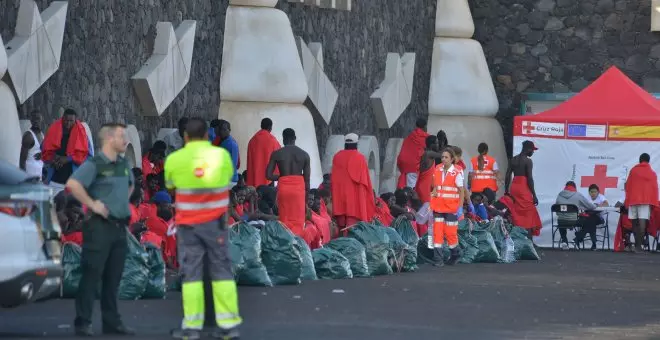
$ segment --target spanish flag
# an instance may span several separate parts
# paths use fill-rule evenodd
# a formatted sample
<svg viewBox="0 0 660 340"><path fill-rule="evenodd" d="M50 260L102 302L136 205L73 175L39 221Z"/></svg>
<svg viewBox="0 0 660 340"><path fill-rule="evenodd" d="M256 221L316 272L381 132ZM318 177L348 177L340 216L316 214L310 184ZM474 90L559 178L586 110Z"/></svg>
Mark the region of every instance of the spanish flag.
<svg viewBox="0 0 660 340"><path fill-rule="evenodd" d="M660 139L660 126L628 126L610 125L609 128L608 138L613 139Z"/></svg>

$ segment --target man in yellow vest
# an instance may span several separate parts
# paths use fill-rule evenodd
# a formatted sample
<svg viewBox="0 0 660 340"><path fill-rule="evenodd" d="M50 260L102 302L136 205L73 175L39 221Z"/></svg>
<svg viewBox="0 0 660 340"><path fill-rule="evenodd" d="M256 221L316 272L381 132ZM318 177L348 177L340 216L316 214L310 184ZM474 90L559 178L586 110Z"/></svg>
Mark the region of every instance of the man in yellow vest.
<svg viewBox="0 0 660 340"><path fill-rule="evenodd" d="M451 148L446 148L442 153L441 162L443 163L435 167L431 197L430 206L434 214L434 221L432 226L429 230L429 234L428 249L434 249L434 261L436 266L442 266L444 262L442 250L443 245L446 241L451 252L451 256L447 264L454 265L460 257L460 251L458 247L458 237L457 233L458 225L458 213L464 199L463 180L464 182L463 173L459 168L455 167L456 157Z"/></svg>
<svg viewBox="0 0 660 340"><path fill-rule="evenodd" d="M229 187L234 171L233 163L230 155L225 149L213 146L208 139L208 128L206 122L199 118L192 118L188 122L184 136L186 144L183 148L170 154L165 161L164 169L167 189L176 190L175 197L177 240L179 247L181 270L183 276L182 295L184 316L181 329L173 330L172 337L182 339L200 339L204 321L204 301L203 268L204 258L208 256L209 268L212 285L213 300L218 331L213 334L215 338L238 339L238 326L243 322L239 315L237 290L231 269L231 264L228 254L228 232L225 227L229 203Z"/></svg>
<svg viewBox="0 0 660 340"><path fill-rule="evenodd" d="M468 185L473 193L482 193L487 187L495 192L498 190L497 177L499 170L498 164L494 158L488 155L488 146L485 142L478 145L478 150L479 156L472 158L471 163L471 167L468 179Z"/></svg>

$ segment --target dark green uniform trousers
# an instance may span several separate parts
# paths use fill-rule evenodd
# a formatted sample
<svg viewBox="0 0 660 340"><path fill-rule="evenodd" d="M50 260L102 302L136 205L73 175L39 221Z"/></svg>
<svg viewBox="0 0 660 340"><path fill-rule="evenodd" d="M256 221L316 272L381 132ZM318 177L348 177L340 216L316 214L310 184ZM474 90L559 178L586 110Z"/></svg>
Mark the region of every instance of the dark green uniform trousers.
<svg viewBox="0 0 660 340"><path fill-rule="evenodd" d="M83 228L83 240L81 264L82 274L76 298L76 313L75 326L83 326L91 324L91 319L98 286L101 285L100 303L104 328L114 329L122 324L117 307L117 300L118 290L123 271L128 248L127 243L126 220L105 219L97 215L93 215Z"/></svg>

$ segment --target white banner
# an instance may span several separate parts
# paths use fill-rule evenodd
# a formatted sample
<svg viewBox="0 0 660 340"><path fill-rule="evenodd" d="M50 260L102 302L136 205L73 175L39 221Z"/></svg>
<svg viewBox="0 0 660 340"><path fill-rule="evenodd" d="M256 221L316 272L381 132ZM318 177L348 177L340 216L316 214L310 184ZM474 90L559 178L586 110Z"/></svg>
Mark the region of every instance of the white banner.
<svg viewBox="0 0 660 340"><path fill-rule="evenodd" d="M563 190L566 182L572 180L577 184L578 192L588 197L588 186L592 184L598 185L612 207L618 201L623 202L625 194L624 185L629 169L638 164L640 154L645 152L651 155L651 164L654 170L660 170L660 148L657 142L641 141L600 141L557 139L521 136L514 136L514 155L520 154L523 140L532 140L538 149L532 157L533 163L533 175L536 193L539 201L538 210L543 224L543 228L540 236L535 238L535 243L540 246L551 247L551 206L555 203L558 193ZM619 216L617 212L609 212L610 243L612 247ZM590 238L586 236L586 245L590 246ZM569 241L573 239L572 232L569 231ZM559 237L557 233L555 240Z"/></svg>

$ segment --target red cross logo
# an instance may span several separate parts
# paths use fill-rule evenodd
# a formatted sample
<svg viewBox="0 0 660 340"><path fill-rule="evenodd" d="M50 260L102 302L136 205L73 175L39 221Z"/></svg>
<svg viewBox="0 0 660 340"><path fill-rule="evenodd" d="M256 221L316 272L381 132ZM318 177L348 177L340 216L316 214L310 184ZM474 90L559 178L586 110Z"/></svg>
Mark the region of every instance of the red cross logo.
<svg viewBox="0 0 660 340"><path fill-rule="evenodd" d="M532 134L535 129L535 128L532 124L532 122L526 121L524 122L523 123L523 128L522 126L523 132L523 134Z"/></svg>
<svg viewBox="0 0 660 340"><path fill-rule="evenodd" d="M594 172L594 176L582 176L580 187L588 187L592 184L596 184L599 188L602 195L607 188L616 188L618 183L618 177L607 177L607 165L595 165Z"/></svg>

